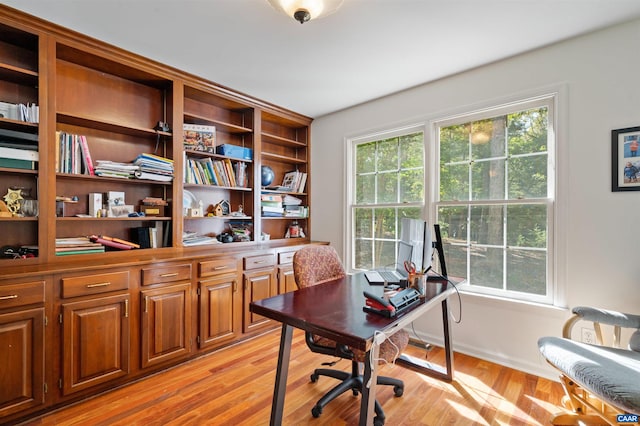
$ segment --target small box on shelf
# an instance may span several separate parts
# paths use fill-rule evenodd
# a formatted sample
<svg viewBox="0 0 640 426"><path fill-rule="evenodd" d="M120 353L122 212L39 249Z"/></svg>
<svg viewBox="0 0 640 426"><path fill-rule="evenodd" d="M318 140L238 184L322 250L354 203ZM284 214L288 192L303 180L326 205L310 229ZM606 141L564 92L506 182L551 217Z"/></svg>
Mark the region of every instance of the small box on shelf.
<svg viewBox="0 0 640 426"><path fill-rule="evenodd" d="M252 160L253 156L252 149L244 147L234 145L230 144L223 144L215 148L218 154L239 159L246 160Z"/></svg>

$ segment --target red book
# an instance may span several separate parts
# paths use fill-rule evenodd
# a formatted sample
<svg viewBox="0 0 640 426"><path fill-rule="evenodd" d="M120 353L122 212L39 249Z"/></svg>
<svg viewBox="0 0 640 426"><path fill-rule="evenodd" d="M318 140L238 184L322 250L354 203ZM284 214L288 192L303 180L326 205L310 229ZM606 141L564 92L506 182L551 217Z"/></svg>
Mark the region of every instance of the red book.
<svg viewBox="0 0 640 426"><path fill-rule="evenodd" d="M105 239L95 235L93 235L89 237L92 242L96 242L101 244L105 246L106 247L110 247L119 249L124 250L131 250L133 247L130 245L124 244L111 240Z"/></svg>
<svg viewBox="0 0 640 426"><path fill-rule="evenodd" d="M89 175L95 175L95 171L88 145L85 135L80 135L79 138L81 148L83 157Z"/></svg>

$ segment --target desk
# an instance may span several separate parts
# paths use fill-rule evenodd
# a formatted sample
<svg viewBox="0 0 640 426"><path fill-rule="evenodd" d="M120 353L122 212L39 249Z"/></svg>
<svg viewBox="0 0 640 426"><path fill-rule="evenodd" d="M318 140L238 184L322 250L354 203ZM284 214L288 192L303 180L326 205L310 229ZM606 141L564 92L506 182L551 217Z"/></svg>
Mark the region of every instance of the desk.
<svg viewBox="0 0 640 426"><path fill-rule="evenodd" d="M452 284L442 281L428 282L426 286L426 297L416 306L394 318L386 318L382 316L363 312L364 300L363 289L375 294L381 295L383 290L382 286L370 286L362 274L351 276L250 303L250 311L282 323L280 346L270 424L280 425L282 420L293 328L298 328L368 352L374 359L378 359L379 343L374 341L374 333L379 330L389 335L405 327L427 311L441 303L446 361L444 368L426 362L418 363L416 359L403 355L397 360L397 364L448 381L453 379L453 354L449 326L449 312L447 299L455 290ZM375 386L363 387L360 414L360 425L372 424L374 415ZM364 383L377 383L377 363L364 362Z"/></svg>

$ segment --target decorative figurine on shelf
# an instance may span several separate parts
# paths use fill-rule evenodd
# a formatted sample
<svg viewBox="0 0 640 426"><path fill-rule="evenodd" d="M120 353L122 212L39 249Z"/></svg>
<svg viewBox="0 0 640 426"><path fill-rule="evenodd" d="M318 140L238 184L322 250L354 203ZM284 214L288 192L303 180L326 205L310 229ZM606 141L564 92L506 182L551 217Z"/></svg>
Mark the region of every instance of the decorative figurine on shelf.
<svg viewBox="0 0 640 426"><path fill-rule="evenodd" d="M223 216L223 210L220 204L221 203L219 203L215 205L213 209L213 215L217 217L219 217Z"/></svg>
<svg viewBox="0 0 640 426"><path fill-rule="evenodd" d="M0 200L0 217L12 217L12 214L8 207L4 202Z"/></svg>
<svg viewBox="0 0 640 426"><path fill-rule="evenodd" d="M244 217L243 206L241 203L238 207L238 210L230 213L230 216L237 217Z"/></svg>
<svg viewBox="0 0 640 426"><path fill-rule="evenodd" d="M3 197L7 207L13 216L17 216L21 206L20 202L23 198L21 193L21 189L16 189L8 188L7 194Z"/></svg>

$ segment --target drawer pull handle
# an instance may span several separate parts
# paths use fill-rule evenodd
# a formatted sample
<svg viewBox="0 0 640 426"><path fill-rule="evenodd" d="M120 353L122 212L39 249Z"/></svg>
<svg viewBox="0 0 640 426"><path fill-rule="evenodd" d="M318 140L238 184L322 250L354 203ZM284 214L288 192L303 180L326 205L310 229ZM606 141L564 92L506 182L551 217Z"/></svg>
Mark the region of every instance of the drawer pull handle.
<svg viewBox="0 0 640 426"><path fill-rule="evenodd" d="M163 278L173 277L178 276L178 273L167 273L165 274L161 274L160 277Z"/></svg>
<svg viewBox="0 0 640 426"><path fill-rule="evenodd" d="M261 264L266 262L265 260L262 260L258 261L254 261L254 264Z"/></svg>
<svg viewBox="0 0 640 426"><path fill-rule="evenodd" d="M216 271L224 269L228 268L227 267L226 265L221 265L223 266L217 266L213 268Z"/></svg>
<svg viewBox="0 0 640 426"><path fill-rule="evenodd" d="M12 294L14 295L0 296L0 300L4 300L17 299L18 297L18 295L16 294Z"/></svg>
<svg viewBox="0 0 640 426"><path fill-rule="evenodd" d="M85 287L90 288L105 287L110 285L112 283L108 282L103 282L101 283L89 284Z"/></svg>

